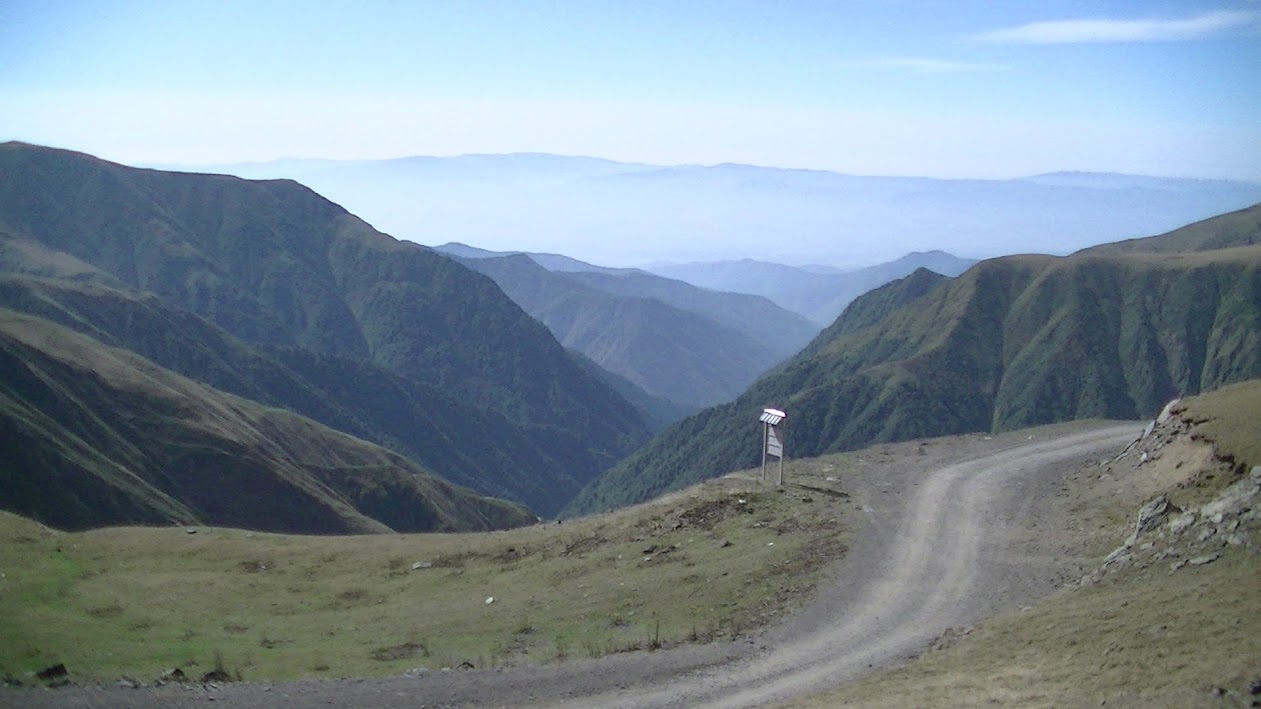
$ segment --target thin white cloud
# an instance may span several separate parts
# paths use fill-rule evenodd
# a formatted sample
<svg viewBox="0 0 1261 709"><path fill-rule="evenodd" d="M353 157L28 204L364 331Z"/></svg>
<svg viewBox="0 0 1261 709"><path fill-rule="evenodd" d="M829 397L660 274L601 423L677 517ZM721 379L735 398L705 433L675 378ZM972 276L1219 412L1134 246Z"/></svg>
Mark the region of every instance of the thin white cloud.
<svg viewBox="0 0 1261 709"><path fill-rule="evenodd" d="M1255 11L1237 11L1221 10L1180 19L1084 19L1038 22L981 33L973 38L987 42L1009 44L1133 43L1198 40L1230 30L1260 24L1261 14Z"/></svg>
<svg viewBox="0 0 1261 709"><path fill-rule="evenodd" d="M1005 71L1011 68L1004 65L958 61L934 58L901 56L897 57L877 57L849 62L846 66L866 68L885 68L903 70L926 74L943 74Z"/></svg>

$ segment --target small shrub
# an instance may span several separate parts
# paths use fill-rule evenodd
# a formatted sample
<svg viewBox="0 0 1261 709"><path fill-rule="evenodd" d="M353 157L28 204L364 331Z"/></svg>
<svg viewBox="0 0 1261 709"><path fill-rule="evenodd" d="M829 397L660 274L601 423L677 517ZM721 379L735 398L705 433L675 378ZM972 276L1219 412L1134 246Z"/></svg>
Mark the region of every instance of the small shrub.
<svg viewBox="0 0 1261 709"><path fill-rule="evenodd" d="M561 636L554 637L555 651L556 660L563 661L568 658L569 650L571 644L569 640Z"/></svg>

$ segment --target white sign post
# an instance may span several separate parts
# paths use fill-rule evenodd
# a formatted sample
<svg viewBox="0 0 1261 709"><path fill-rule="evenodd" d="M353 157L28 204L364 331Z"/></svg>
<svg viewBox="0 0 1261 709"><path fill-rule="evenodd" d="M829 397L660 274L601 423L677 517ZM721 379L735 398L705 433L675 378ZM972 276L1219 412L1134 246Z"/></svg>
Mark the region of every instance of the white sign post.
<svg viewBox="0 0 1261 709"><path fill-rule="evenodd" d="M784 465L787 415L782 411L771 408L765 408L759 420L764 424L764 434L762 454L762 480L766 481L766 467L768 455L776 456L779 460L778 485L782 487L784 478Z"/></svg>

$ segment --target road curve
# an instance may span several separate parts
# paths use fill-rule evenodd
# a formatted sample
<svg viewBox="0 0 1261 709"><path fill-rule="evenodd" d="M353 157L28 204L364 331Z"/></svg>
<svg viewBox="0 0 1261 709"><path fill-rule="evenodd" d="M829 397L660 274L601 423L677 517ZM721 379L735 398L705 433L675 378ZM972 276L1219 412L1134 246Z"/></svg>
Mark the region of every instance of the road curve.
<svg viewBox="0 0 1261 709"><path fill-rule="evenodd" d="M1066 463L1121 448L1138 434L1137 426L1121 425L1044 441L1032 442L928 472L895 509L890 509L856 545L842 567L840 582L820 599L820 612L804 614L811 627L791 623L767 643L773 648L750 659L699 672L651 689L634 688L575 701L566 706L637 707L677 706L727 708L759 706L826 689L916 653L949 627L971 622L986 609L977 600L979 587L992 583L990 560L1000 551L1007 534L1004 511L1021 503L1028 476L1058 476Z"/></svg>
<svg viewBox="0 0 1261 709"><path fill-rule="evenodd" d="M1085 432L1027 440L935 469L907 466L903 475L851 481L870 522L859 531L835 578L806 609L749 643L717 643L652 653L635 653L555 666L430 674L423 678L395 677L383 679L230 684L208 688L169 685L155 688L81 687L56 690L0 690L0 706L55 707L182 707L227 706L252 708L328 706L397 707L757 707L815 693L909 659L948 628L963 625L1051 590L1057 550L1040 543L1025 529L1032 509L1035 518L1067 468L1086 460L1116 453L1139 434L1141 425L1105 425Z"/></svg>

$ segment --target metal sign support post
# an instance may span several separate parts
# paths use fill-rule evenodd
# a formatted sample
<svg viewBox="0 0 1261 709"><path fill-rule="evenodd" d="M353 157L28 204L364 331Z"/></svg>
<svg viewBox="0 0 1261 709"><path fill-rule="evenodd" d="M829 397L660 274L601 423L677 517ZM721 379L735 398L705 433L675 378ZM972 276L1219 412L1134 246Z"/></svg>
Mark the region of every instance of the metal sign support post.
<svg viewBox="0 0 1261 709"><path fill-rule="evenodd" d="M764 431L762 451L761 476L762 483L766 481L767 448L767 443L769 438L770 424L768 423L764 423Z"/></svg>

